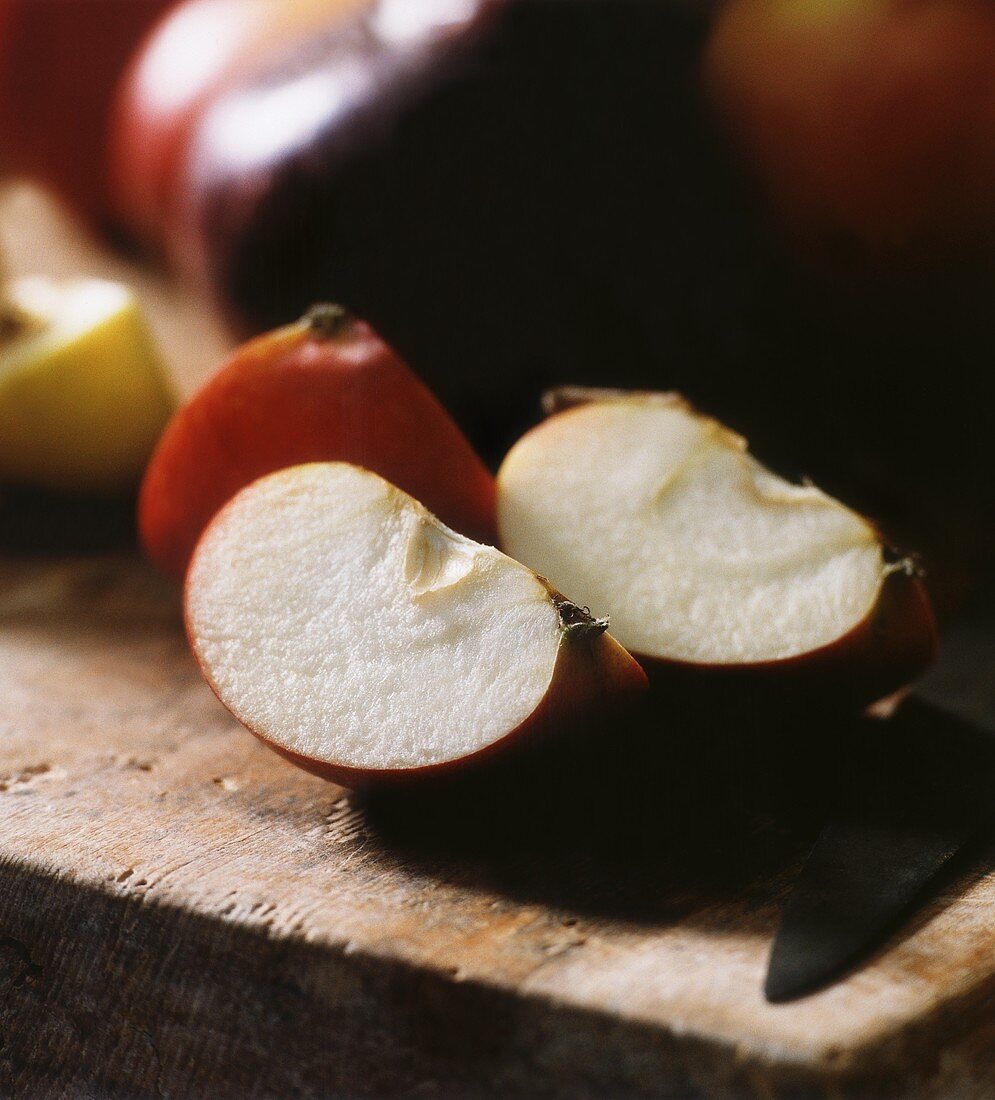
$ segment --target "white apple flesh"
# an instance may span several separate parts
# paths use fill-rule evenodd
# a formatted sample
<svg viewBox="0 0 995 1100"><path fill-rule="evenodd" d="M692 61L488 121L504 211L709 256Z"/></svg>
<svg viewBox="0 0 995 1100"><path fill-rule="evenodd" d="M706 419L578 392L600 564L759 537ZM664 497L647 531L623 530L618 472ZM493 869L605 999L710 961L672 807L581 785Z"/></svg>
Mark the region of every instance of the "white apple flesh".
<svg viewBox="0 0 995 1100"><path fill-rule="evenodd" d="M502 548L601 615L610 613L613 635L644 662L694 669L804 673L825 693L865 704L908 682L931 660L936 631L927 598L909 563L889 561L879 533L870 522L813 486L792 484L767 470L749 454L743 439L672 394L612 394L600 391L591 400L552 416L516 443L499 472L498 517Z"/></svg>
<svg viewBox="0 0 995 1100"><path fill-rule="evenodd" d="M592 704L646 685L640 666L605 632L605 626L559 596L537 575L498 551L452 532L412 498L376 475L346 463L319 463L291 468L260 479L237 495L214 519L197 546L186 579L185 610L189 640L209 684L238 721L282 754L316 774L353 786L429 775L460 766L569 723Z"/></svg>
<svg viewBox="0 0 995 1100"><path fill-rule="evenodd" d="M124 490L136 484L173 407L174 399L166 373L132 292L123 285L98 279L80 279L59 283L38 276L14 280L4 288L4 321L0 333L0 481L58 491L103 493Z"/></svg>

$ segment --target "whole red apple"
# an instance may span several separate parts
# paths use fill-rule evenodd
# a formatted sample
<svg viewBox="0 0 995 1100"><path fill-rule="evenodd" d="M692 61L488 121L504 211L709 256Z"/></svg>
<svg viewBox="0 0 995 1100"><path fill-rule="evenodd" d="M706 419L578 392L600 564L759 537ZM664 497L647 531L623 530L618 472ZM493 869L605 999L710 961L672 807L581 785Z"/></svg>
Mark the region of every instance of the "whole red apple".
<svg viewBox="0 0 995 1100"><path fill-rule="evenodd" d="M159 567L173 576L183 575L199 536L218 510L239 490L262 476L292 465L339 460L367 467L423 501L451 527L470 536L494 542L495 488L493 478L438 401L387 345L366 325L333 306L318 306L299 322L259 338L240 348L175 415L163 435L146 472L139 499L139 530L146 552Z"/></svg>
<svg viewBox="0 0 995 1100"><path fill-rule="evenodd" d="M105 214L104 150L108 113L115 87L131 54L144 33L175 0L0 0L0 137L6 170L33 177L49 186L90 218L100 218Z"/></svg>
<svg viewBox="0 0 995 1100"><path fill-rule="evenodd" d="M896 246L957 243L995 226L995 8L984 0L729 0L717 18L704 64L707 90L783 218L804 230L851 235L870 248L889 250Z"/></svg>
<svg viewBox="0 0 995 1100"><path fill-rule="evenodd" d="M303 41L310 27L322 25L353 10L365 0L184 0L161 20L128 68L116 95L108 138L108 179L115 216L132 232L148 243L158 244L167 232L168 215L192 130L201 112L222 90L239 81L259 55L299 36Z"/></svg>

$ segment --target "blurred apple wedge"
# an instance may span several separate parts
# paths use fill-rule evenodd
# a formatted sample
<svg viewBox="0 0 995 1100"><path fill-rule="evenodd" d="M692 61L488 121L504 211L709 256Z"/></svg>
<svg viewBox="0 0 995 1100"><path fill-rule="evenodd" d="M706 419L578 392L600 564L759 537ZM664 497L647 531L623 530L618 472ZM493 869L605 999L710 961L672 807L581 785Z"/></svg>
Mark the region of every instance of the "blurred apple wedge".
<svg viewBox="0 0 995 1100"><path fill-rule="evenodd" d="M645 674L600 622L552 590L542 578L498 551L453 532L408 495L369 471L344 463L319 463L285 469L244 488L214 519L198 544L185 581L185 613L190 643L209 684L232 714L270 747L311 772L353 787L433 777L570 735L594 712L645 687Z"/></svg>
<svg viewBox="0 0 995 1100"><path fill-rule="evenodd" d="M0 317L0 482L65 492L114 493L135 487L175 402L166 373L133 293L120 283L84 278L62 282L27 276L6 284Z"/></svg>
<svg viewBox="0 0 995 1100"><path fill-rule="evenodd" d="M580 393L565 408L525 435L508 454L498 476L498 519L502 548L600 615L610 612L613 633L648 669L674 685L687 684L700 706L725 696L754 705L860 708L908 683L929 665L935 650L935 624L924 586L910 560L892 557L872 523L810 484L795 484L775 475L750 455L742 438L672 394Z"/></svg>

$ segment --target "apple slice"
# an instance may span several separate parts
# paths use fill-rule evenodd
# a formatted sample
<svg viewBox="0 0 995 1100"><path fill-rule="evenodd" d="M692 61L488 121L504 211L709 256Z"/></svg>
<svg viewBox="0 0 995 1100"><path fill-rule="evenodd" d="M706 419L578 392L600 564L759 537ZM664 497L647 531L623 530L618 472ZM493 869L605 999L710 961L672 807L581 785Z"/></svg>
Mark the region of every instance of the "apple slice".
<svg viewBox="0 0 995 1100"><path fill-rule="evenodd" d="M606 625L552 591L543 579L497 550L452 532L411 497L373 473L345 463L319 463L284 469L245 488L214 518L197 547L185 581L185 612L189 639L208 683L235 717L278 752L309 771L351 786L437 774L525 743L589 712L594 704L643 687L646 677L636 662L605 631Z"/></svg>
<svg viewBox="0 0 995 1100"><path fill-rule="evenodd" d="M240 489L270 472L312 462L347 461L371 468L414 495L463 534L495 541L495 480L440 403L413 372L371 328L334 304L314 306L300 322L277 329L244 345L195 393L170 422L149 464L139 498L139 530L147 555L167 574L182 577L198 538L217 511Z"/></svg>
<svg viewBox="0 0 995 1100"><path fill-rule="evenodd" d="M609 613L617 640L651 666L695 673L722 669L742 678L752 693L763 679L785 700L798 691L847 706L865 705L910 681L935 655L935 624L922 584L909 560L892 561L874 525L810 484L795 485L773 474L747 453L746 441L673 394L629 394L592 391L591 400L559 412L524 436L508 454L498 476L498 520L502 547L603 616Z"/></svg>
<svg viewBox="0 0 995 1100"><path fill-rule="evenodd" d="M78 279L62 283L39 277L18 278L5 286L0 327L0 481L70 492L114 492L135 486L174 405L170 384L133 293L121 284L95 279Z"/></svg>

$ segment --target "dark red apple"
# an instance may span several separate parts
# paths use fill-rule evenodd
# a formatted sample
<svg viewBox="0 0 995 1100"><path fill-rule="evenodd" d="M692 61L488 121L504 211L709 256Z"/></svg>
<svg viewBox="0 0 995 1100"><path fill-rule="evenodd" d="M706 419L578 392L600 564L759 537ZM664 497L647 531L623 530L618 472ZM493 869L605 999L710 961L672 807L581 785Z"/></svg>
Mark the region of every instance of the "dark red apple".
<svg viewBox="0 0 995 1100"><path fill-rule="evenodd" d="M456 0L430 4L375 0L369 11L273 58L265 71L214 101L196 129L184 187L183 228L176 231L186 266L211 287L240 331L269 328L320 298L340 300L372 323L432 385L481 446L496 454L531 417L539 386L572 379L640 382L662 362L709 363L723 358L715 348L736 333L744 252L749 252L698 104L697 64L708 27L707 10L673 0ZM715 324L716 309L730 324Z"/></svg>

